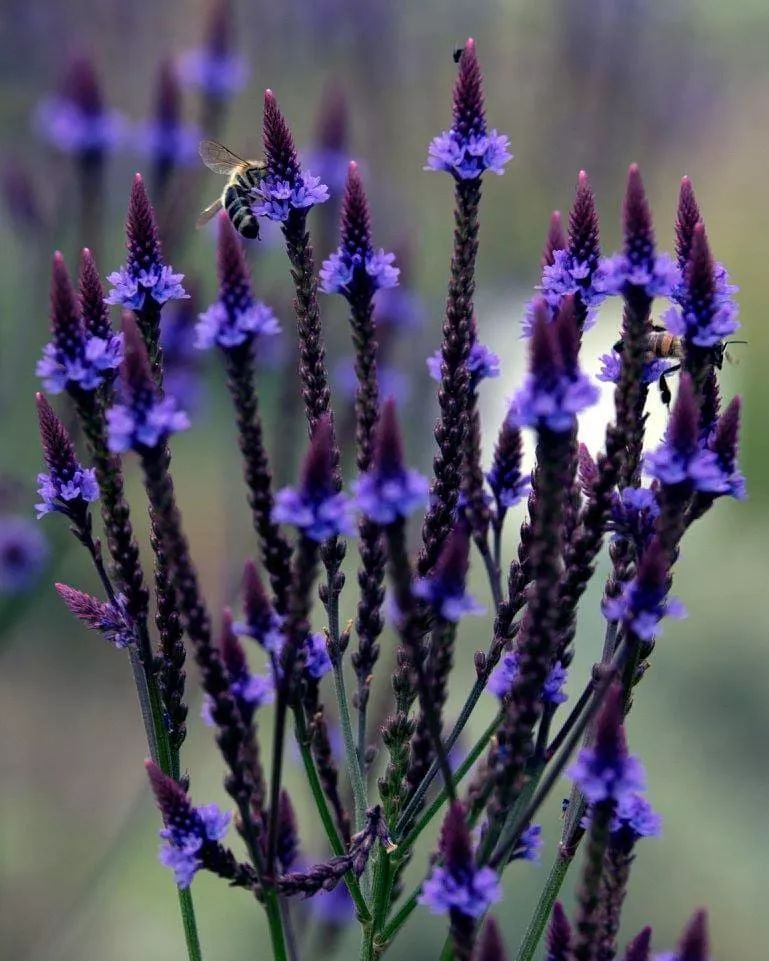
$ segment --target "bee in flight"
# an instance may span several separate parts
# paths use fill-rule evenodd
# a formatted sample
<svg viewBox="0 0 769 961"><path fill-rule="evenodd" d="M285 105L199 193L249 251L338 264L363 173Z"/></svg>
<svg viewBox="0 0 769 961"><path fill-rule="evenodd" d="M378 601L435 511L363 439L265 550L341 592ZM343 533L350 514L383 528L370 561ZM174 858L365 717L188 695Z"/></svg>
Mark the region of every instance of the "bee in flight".
<svg viewBox="0 0 769 961"><path fill-rule="evenodd" d="M258 221L251 208L253 188L258 186L266 175L266 163L262 160L247 160L239 157L219 142L212 140L203 140L199 146L199 155L207 167L214 172L229 178L220 197L200 214L196 225L200 227L209 222L216 213L223 208L237 231L243 236L249 239L259 239L259 226Z"/></svg>
<svg viewBox="0 0 769 961"><path fill-rule="evenodd" d="M682 337L671 334L663 328L655 326L647 336L644 363L649 364L656 360L672 360L676 363L668 367L661 375L659 379L659 386L662 402L669 408L671 401L671 393L666 378L670 374L680 370L684 355L684 346ZM740 340L734 340L715 344L710 350L710 363L720 370L725 359L732 362L727 347L731 344L748 342ZM623 341L619 340L614 346L614 350L621 354L624 347Z"/></svg>

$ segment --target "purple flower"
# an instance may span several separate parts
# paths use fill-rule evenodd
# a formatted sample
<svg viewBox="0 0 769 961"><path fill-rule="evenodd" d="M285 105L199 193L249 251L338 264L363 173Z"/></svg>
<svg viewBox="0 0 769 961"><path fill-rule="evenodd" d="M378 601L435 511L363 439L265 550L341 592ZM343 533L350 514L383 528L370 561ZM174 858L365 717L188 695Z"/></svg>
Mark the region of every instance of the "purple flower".
<svg viewBox="0 0 769 961"><path fill-rule="evenodd" d="M466 44L459 61L459 71L454 90L453 121L452 127L433 139L429 146L427 164L424 170L449 172L459 181L478 178L486 171L501 175L507 162L513 158L509 150L509 138L494 129L487 131L484 109L482 79L474 42L471 38Z"/></svg>
<svg viewBox="0 0 769 961"><path fill-rule="evenodd" d="M655 490L646 488L627 487L613 495L610 515L607 524L608 529L614 532L614 539L622 538L630 540L635 546L638 556L642 553L654 534L656 520L660 512Z"/></svg>
<svg viewBox="0 0 769 961"><path fill-rule="evenodd" d="M171 167L189 165L197 160L198 146L202 136L200 129L195 125L184 123L182 119L181 93L177 75L171 63L167 61L161 64L157 85L155 114L152 119L137 125L134 132L134 143L139 152L153 160L157 166L168 171Z"/></svg>
<svg viewBox="0 0 769 961"><path fill-rule="evenodd" d="M205 97L221 101L227 100L245 86L250 73L246 60L232 51L232 37L234 33L231 4L224 0L220 2L216 1L212 6L202 46L184 52L178 60L179 77L184 84L199 90Z"/></svg>
<svg viewBox="0 0 769 961"><path fill-rule="evenodd" d="M604 615L610 621L621 622L639 638L646 641L653 639L660 631L660 623L663 617L681 618L685 616L685 609L678 599L668 597L668 577L669 563L660 543L655 536L650 542L641 557L635 577L625 585L619 597L605 598L602 607Z"/></svg>
<svg viewBox="0 0 769 961"><path fill-rule="evenodd" d="M38 579L48 559L49 553L47 542L35 524L26 518L22 517L3 515L0 519L0 595L17 594L32 586Z"/></svg>
<svg viewBox="0 0 769 961"><path fill-rule="evenodd" d="M672 297L681 282L680 271L671 257L665 253L659 253L647 262L635 263L627 255L619 254L601 260L593 280L594 288L604 296L622 294L630 288L642 288L648 297Z"/></svg>
<svg viewBox="0 0 769 961"><path fill-rule="evenodd" d="M273 702L274 698L274 680L271 674L251 674L246 672L231 682L229 690L231 695L238 705L242 715L250 718L256 709ZM205 695L201 708L201 717L207 726L214 726L215 722L211 712L213 703L210 697Z"/></svg>
<svg viewBox="0 0 769 961"><path fill-rule="evenodd" d="M465 615L480 615L486 611L465 589L469 563L469 539L464 524L460 523L455 527L446 540L440 554L433 573L429 576L416 580L413 586L413 595L427 601L437 616L447 622L456 623Z"/></svg>
<svg viewBox="0 0 769 961"><path fill-rule="evenodd" d="M513 684L519 672L519 655L514 651L504 655L490 677L487 686L487 690L502 700L510 694ZM568 676L568 670L558 660L551 669L542 689L542 695L543 701L553 704L564 703L567 699L567 695L562 691Z"/></svg>
<svg viewBox="0 0 769 961"><path fill-rule="evenodd" d="M597 375L597 379L603 382L618 383L621 377L622 363L622 356L618 351L612 350L611 354L604 354L599 358L602 362L601 372ZM645 362L643 366L642 379L644 384L650 384L655 382L672 367L676 365L676 360L656 358L649 362Z"/></svg>
<svg viewBox="0 0 769 961"><path fill-rule="evenodd" d="M471 389L475 389L480 382L485 379L493 379L500 376L500 359L498 355L485 345L476 342L471 348L467 363L467 367L470 378ZM426 361L430 377L437 382L442 382L442 353L440 349L432 354Z"/></svg>
<svg viewBox="0 0 769 961"><path fill-rule="evenodd" d="M181 889L189 888L195 873L201 866L199 852L205 843L219 841L226 835L231 818L230 812L222 812L216 804L191 808L190 814L183 822L171 823L158 833L163 842L158 855L160 863L173 871L177 886Z"/></svg>
<svg viewBox="0 0 769 961"><path fill-rule="evenodd" d="M346 247L341 246L324 261L320 271L321 289L328 294L339 293L348 297L354 288L365 284L373 290L385 289L395 287L398 283L399 269L393 266L395 254L386 252L382 249L351 253Z"/></svg>
<svg viewBox="0 0 769 961"><path fill-rule="evenodd" d="M535 823L522 832L510 856L510 861L517 860L522 860L534 863L539 863L541 856L541 852L544 842L542 836L542 826Z"/></svg>
<svg viewBox="0 0 769 961"><path fill-rule="evenodd" d="M575 762L567 773L573 779L589 802L613 801L616 807L624 803L629 796L645 788L645 774L640 761L634 756L628 754L622 723L622 693L620 685L615 683L609 690L597 723L595 742L593 746L581 750Z"/></svg>
<svg viewBox="0 0 769 961"><path fill-rule="evenodd" d="M521 389L516 393L509 416L516 426L528 426L560 433L569 431L575 426L577 414L597 401L599 394L598 388L579 370L577 358L579 345L573 297L567 296L555 321L551 322L547 303L540 298L535 306L536 316L531 344L530 372Z"/></svg>
<svg viewBox="0 0 769 961"><path fill-rule="evenodd" d="M429 483L423 475L404 466L402 445L396 418L394 399L388 398L384 405L378 426L372 468L361 476L354 486L357 508L367 517L377 523L384 525L391 524L399 518L405 518L428 502Z"/></svg>
<svg viewBox="0 0 769 961"><path fill-rule="evenodd" d="M64 602L73 614L90 629L98 632L117 649L123 649L136 641L135 629L125 608L123 595L116 596L115 603L104 603L92 596L63 584L56 583L55 587Z"/></svg>
<svg viewBox="0 0 769 961"><path fill-rule="evenodd" d="M325 635L321 633L309 633L305 641L305 669L308 675L318 681L331 670L332 664L327 649L327 640Z"/></svg>
<svg viewBox="0 0 769 961"><path fill-rule="evenodd" d="M423 886L418 902L427 906L435 914L456 913L465 917L478 918L484 914L490 905L501 899L501 885L495 871L488 867L477 867L463 808L459 802L453 802L444 820L439 844L443 865L435 866Z"/></svg>
<svg viewBox="0 0 769 961"><path fill-rule="evenodd" d="M660 837L662 829L662 816L654 810L651 805L642 794L634 793L624 797L622 801L617 807L610 826L612 837L612 845L627 847L630 841L630 847L641 837Z"/></svg>
<svg viewBox="0 0 769 961"><path fill-rule="evenodd" d="M739 428L740 424L741 402L739 397L734 397L706 438L706 449L714 453L721 480L715 493L719 496L729 495L742 500L747 496L745 479L737 463Z"/></svg>
<svg viewBox="0 0 769 961"><path fill-rule="evenodd" d="M283 618L276 613L265 590L254 562L250 560L245 563L243 581L244 607L244 621L234 623L233 628L236 634L242 634L253 638L270 654L279 655L283 640Z"/></svg>
<svg viewBox="0 0 769 961"><path fill-rule="evenodd" d="M587 330L594 326L597 309L606 297L606 293L598 290L594 287L595 266L591 260L580 260L567 250L554 250L553 255L553 263L544 265L541 282L537 288L549 306L552 318L556 315L564 298L570 294L579 299L585 310L586 316L582 329ZM522 337L527 338L532 336L534 321L534 305L537 301L531 301L527 306L522 325Z"/></svg>
<svg viewBox="0 0 769 961"><path fill-rule="evenodd" d="M38 394L36 400L44 458L49 471L37 476L38 490L43 502L36 505L38 519L52 512L59 512L70 518L79 529L85 523L88 511L88 504L98 499L99 491L94 469L83 468L77 459L74 447L64 427L42 394Z"/></svg>
<svg viewBox="0 0 769 961"><path fill-rule="evenodd" d="M285 488L277 493L272 514L274 522L290 524L298 528L304 536L319 542L336 535L352 536L355 532L355 526L352 506L348 496L336 490L332 464L332 425L327 415L317 422L308 455L305 461L301 483L298 488Z"/></svg>
<svg viewBox="0 0 769 961"><path fill-rule="evenodd" d="M498 438L490 471L486 475L489 486L497 502L498 516L528 496L531 486L530 475L521 474L522 450L522 440L520 431L509 414L504 421Z"/></svg>

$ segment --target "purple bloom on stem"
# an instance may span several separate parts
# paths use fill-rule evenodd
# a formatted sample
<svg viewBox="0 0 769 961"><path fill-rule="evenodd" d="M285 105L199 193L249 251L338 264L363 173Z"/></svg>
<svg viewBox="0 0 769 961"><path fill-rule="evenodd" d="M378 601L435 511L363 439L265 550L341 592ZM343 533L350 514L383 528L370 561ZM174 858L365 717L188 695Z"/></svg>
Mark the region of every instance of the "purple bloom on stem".
<svg viewBox="0 0 769 961"><path fill-rule="evenodd" d="M678 599L668 597L669 562L660 541L655 537L650 541L639 562L636 576L625 585L619 597L605 599L602 608L605 617L611 621L621 622L639 638L646 641L653 639L660 631L660 623L663 617L681 618L685 616L685 609Z"/></svg>
<svg viewBox="0 0 769 961"><path fill-rule="evenodd" d="M319 680L331 670L332 664L327 649L327 637L322 633L309 633L305 641L305 670L314 680Z"/></svg>
<svg viewBox="0 0 769 961"><path fill-rule="evenodd" d="M161 444L172 434L189 428L189 420L186 414L178 409L175 399L169 395L160 400L150 372L146 349L134 320L130 314L124 314L123 323L126 351L121 374L121 394L123 402L115 405L107 411L108 439L109 448L114 452L123 452L130 449L153 448Z"/></svg>
<svg viewBox="0 0 769 961"><path fill-rule="evenodd" d="M485 345L476 342L471 348L467 363L471 389L475 389L480 382L485 379L493 379L500 376L500 359L498 355ZM439 348L426 361L430 377L437 382L442 382L442 352Z"/></svg>
<svg viewBox="0 0 769 961"><path fill-rule="evenodd" d="M487 171L500 175L504 172L504 165L513 158L509 150L509 138L493 129L488 131L485 118L482 77L473 39L468 39L459 61L458 75L454 90L453 117L452 127L434 138L429 146L427 164L424 170L450 172L458 181L478 178Z"/></svg>
<svg viewBox="0 0 769 961"><path fill-rule="evenodd" d="M171 300L185 299L189 296L182 285L184 274L176 273L163 260L153 211L141 175L137 173L134 179L129 204L126 228L128 257L124 266L107 276L113 286L105 299L108 304L119 305L132 310L142 310L148 296L159 306Z"/></svg>
<svg viewBox="0 0 769 961"><path fill-rule="evenodd" d="M244 621L234 623L233 628L236 633L245 635L254 639L270 654L279 655L283 640L282 628L283 620L275 611L264 588L256 567L253 561L249 560L245 563L243 581L244 607Z"/></svg>
<svg viewBox="0 0 769 961"><path fill-rule="evenodd" d="M333 196L340 195L344 188L348 170L349 154L347 149L348 139L348 107L344 90L337 84L332 84L324 93L319 110L315 134L315 145L304 153L303 158L305 167L318 171L321 181L328 185Z"/></svg>
<svg viewBox="0 0 769 961"><path fill-rule="evenodd" d="M644 789L645 777L642 765L636 757L628 754L622 724L621 687L615 683L609 690L597 724L595 744L591 747L583 748L568 773L591 804L610 800L619 805L636 792Z"/></svg>
<svg viewBox="0 0 769 961"><path fill-rule="evenodd" d="M636 793L625 797L622 802L618 805L610 826L613 844L627 847L629 842L631 847L640 837L660 837L662 829L662 816L654 810L651 805L642 794Z"/></svg>
<svg viewBox="0 0 769 961"><path fill-rule="evenodd" d="M51 512L62 512L78 526L85 523L89 504L98 499L99 491L94 469L83 468L77 459L73 445L64 427L42 394L38 393L36 399L43 453L49 472L38 474L37 481L39 485L38 492L42 498L42 503L35 505L39 519Z"/></svg>
<svg viewBox="0 0 769 961"><path fill-rule="evenodd" d="M49 556L48 546L44 537L33 522L24 517L0 515L0 595L17 594L32 586L40 576Z"/></svg>
<svg viewBox="0 0 769 961"><path fill-rule="evenodd" d="M648 488L627 487L613 495L610 515L607 524L608 529L614 532L614 539L623 538L630 540L636 546L637 555L641 555L654 534L656 520L660 511L655 491Z"/></svg>
<svg viewBox="0 0 769 961"><path fill-rule="evenodd" d="M579 344L573 297L567 296L555 321L550 322L549 309L544 300L538 299L535 309L536 315L531 345L530 372L520 390L516 393L510 414L513 424L558 432L570 431L576 423L576 415L598 400L599 390L578 368Z"/></svg>
<svg viewBox="0 0 769 961"><path fill-rule="evenodd" d="M618 384L621 376L622 364L622 355L613 349L611 353L601 355L602 367L597 379L603 382ZM656 358L649 362L645 362L643 367L642 378L644 384L651 384L656 382L667 370L676 365L676 360Z"/></svg>
<svg viewBox="0 0 769 961"><path fill-rule="evenodd" d="M92 596L63 584L56 583L55 588L70 611L91 630L96 630L117 649L123 649L136 640L135 630L123 605L123 598L119 595L116 599L116 603L104 603Z"/></svg>
<svg viewBox="0 0 769 961"><path fill-rule="evenodd" d="M135 145L141 154L150 158L158 165L181 166L189 165L197 161L201 131L196 125L184 123L181 118L181 98L177 74L172 64L166 61L161 65L158 83L155 115L152 119L137 125L134 136Z"/></svg>
<svg viewBox="0 0 769 961"><path fill-rule="evenodd" d="M706 442L706 447L715 454L717 466L721 474L721 480L717 494L733 496L738 499L743 499L747 496L745 478L737 464L738 440L740 423L741 401L739 397L735 397L718 419Z"/></svg>
<svg viewBox="0 0 769 961"><path fill-rule="evenodd" d="M225 609L219 643L222 658L229 680L229 692L237 704L244 723L249 724L256 709L274 700L274 680L272 675L255 675L250 672L244 650L235 633L230 611ZM212 714L213 703L209 696L205 696L201 711L201 717L208 726L216 724Z"/></svg>
<svg viewBox="0 0 769 961"><path fill-rule="evenodd" d="M542 826L535 823L522 832L510 856L510 861L517 860L522 860L534 863L539 863L541 856L541 851L544 841L542 837Z"/></svg>
<svg viewBox="0 0 769 961"><path fill-rule="evenodd" d="M442 826L439 846L444 864L434 867L422 888L419 903L427 906L435 914L456 913L465 917L478 918L484 914L490 905L501 899L501 886L495 871L488 867L476 867L470 835L462 805L455 801L448 810Z"/></svg>
<svg viewBox="0 0 769 961"><path fill-rule="evenodd" d="M469 563L469 538L464 524L460 523L455 527L446 540L440 554L433 573L427 577L419 579L413 585L414 595L428 602L437 616L447 622L456 623L465 615L479 615L485 613L485 609L465 590Z"/></svg>
<svg viewBox="0 0 769 961"><path fill-rule="evenodd" d="M511 693L512 686L519 672L519 658L517 653L514 651L504 654L488 681L487 690L502 700ZM564 703L567 699L567 695L562 691L568 676L568 670L558 661L551 669L543 686L542 693L543 701L553 704Z"/></svg>
<svg viewBox="0 0 769 961"><path fill-rule="evenodd" d="M188 50L180 56L178 66L180 79L187 85L198 89L206 96L216 100L227 100L245 86L249 76L249 70L246 60L231 50L233 28L230 0L214 0L209 17L204 44L200 47Z"/></svg>
<svg viewBox="0 0 769 961"><path fill-rule="evenodd" d="M388 398L384 405L377 430L372 468L361 476L354 486L357 507L367 517L377 523L384 525L394 523L399 517L405 518L428 502L429 483L423 475L404 466L404 458L401 439L396 417L394 399Z"/></svg>
<svg viewBox="0 0 769 961"><path fill-rule="evenodd" d="M355 528L352 506L348 497L335 489L332 459L332 427L330 417L325 414L316 424L309 451L304 463L301 482L298 488L285 488L277 493L272 515L275 522L294 525L308 538L320 542L334 535L353 536Z"/></svg>
<svg viewBox="0 0 769 961"><path fill-rule="evenodd" d="M222 212L219 217L218 265L219 281L219 299L201 315L195 329L196 337L195 347L202 350L216 345L225 350L238 348L245 344L251 344L259 337L275 336L280 333L280 325L272 309L262 302L254 299L247 266L239 238L226 213Z"/></svg>
<svg viewBox="0 0 769 961"><path fill-rule="evenodd" d="M195 874L202 866L205 846L221 841L227 833L231 816L229 812L222 812L216 804L193 807L184 789L149 759L145 764L153 791L165 824L159 835L163 841L159 853L160 863L172 869L179 889L188 889Z"/></svg>
<svg viewBox="0 0 769 961"><path fill-rule="evenodd" d="M521 474L522 450L522 440L520 431L513 421L515 419L508 415L503 423L496 445L491 468L486 476L490 488L497 502L499 514L515 505L528 496L531 488L530 475Z"/></svg>

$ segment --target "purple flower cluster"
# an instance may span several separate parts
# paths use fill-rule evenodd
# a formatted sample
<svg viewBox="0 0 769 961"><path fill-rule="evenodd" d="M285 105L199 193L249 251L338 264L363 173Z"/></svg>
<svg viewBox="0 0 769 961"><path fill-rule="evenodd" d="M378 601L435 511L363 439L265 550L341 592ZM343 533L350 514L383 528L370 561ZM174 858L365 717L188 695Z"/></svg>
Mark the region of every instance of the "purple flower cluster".
<svg viewBox="0 0 769 961"><path fill-rule="evenodd" d="M39 519L49 513L59 512L69 516L74 512L82 512L87 504L99 499L99 489L94 469L76 464L73 469L61 470L53 470L49 473L41 473L37 475L38 493L43 501L35 506Z"/></svg>
<svg viewBox="0 0 769 961"><path fill-rule="evenodd" d="M232 50L233 25L231 4L217 1L212 6L206 29L204 43L199 47L188 50L181 55L178 62L179 77L184 84L199 90L206 97L220 101L227 100L244 87L250 75L247 61Z"/></svg>
<svg viewBox="0 0 769 961"><path fill-rule="evenodd" d="M399 269L393 266L396 256L392 253L386 253L383 249L351 252L348 246L341 245L324 262L320 271L321 289L328 294L337 293L348 296L353 288L364 284L374 291L395 287L398 283Z"/></svg>
<svg viewBox="0 0 769 961"><path fill-rule="evenodd" d="M510 694L513 684L519 672L519 655L514 651L505 654L490 677L487 686L487 690L502 700ZM545 702L556 705L567 701L567 696L563 689L568 676L568 670L558 661L552 667L542 689L542 698Z"/></svg>
<svg viewBox="0 0 769 961"><path fill-rule="evenodd" d="M602 259L593 279L594 289L604 296L622 294L631 288L642 289L648 297L672 297L679 287L681 280L680 271L672 258L667 253L658 253L645 260L637 261L625 254L618 254Z"/></svg>
<svg viewBox="0 0 769 961"><path fill-rule="evenodd" d="M640 792L624 796L622 802L618 804L610 825L613 844L624 847L631 846L639 839L643 837L660 837L662 830L662 816L654 810L648 800Z"/></svg>
<svg viewBox="0 0 769 961"><path fill-rule="evenodd" d="M265 590L253 561L248 560L245 565L243 581L244 603L244 620L233 624L234 633L251 637L270 654L279 655L283 640L283 619L274 609Z"/></svg>
<svg viewBox="0 0 769 961"><path fill-rule="evenodd" d="M466 584L469 560L469 540L464 524L460 523L454 529L446 540L433 573L427 577L417 579L412 588L414 596L426 601L438 617L447 622L458 623L465 615L482 615L486 610L466 590Z"/></svg>
<svg viewBox="0 0 769 961"><path fill-rule="evenodd" d="M510 861L519 860L527 861L533 863L539 863L544 840L542 837L542 827L538 824L533 824L522 832L510 856Z"/></svg>
<svg viewBox="0 0 769 961"><path fill-rule="evenodd" d="M168 396L161 400L149 392L139 395L134 394L130 403L116 404L107 412L109 449L114 452L120 453L133 449L157 447L171 435L189 428L190 422L187 414L179 409L175 398Z"/></svg>
<svg viewBox="0 0 769 961"><path fill-rule="evenodd" d="M641 555L653 536L655 529L655 523L660 511L655 491L648 488L627 487L613 495L610 515L607 524L608 529L612 531L615 539L620 538L629 540L634 544L637 555Z"/></svg>
<svg viewBox="0 0 769 961"><path fill-rule="evenodd" d="M509 138L493 129L487 130L484 109L482 78L474 41L469 38L459 60L459 70L454 92L453 126L434 138L429 145L426 171L448 171L458 181L477 179L486 171L499 175L504 174L504 165L513 158L509 150Z"/></svg>
<svg viewBox="0 0 769 961"><path fill-rule="evenodd" d="M230 812L222 812L216 804L192 807L184 819L169 821L168 825L158 833L163 842L158 855L161 864L172 870L178 887L184 889L189 887L195 874L201 868L200 850L208 842L216 842L225 837L231 818Z"/></svg>
<svg viewBox="0 0 769 961"><path fill-rule="evenodd" d="M535 304L535 319L531 347L530 372L521 388L516 394L509 415L515 424L561 433L572 430L576 422L576 415L597 401L599 394L598 388L578 368L578 338L572 298L567 296L555 321L551 322L548 305L541 297Z"/></svg>
<svg viewBox="0 0 769 961"><path fill-rule="evenodd" d="M229 690L231 695L237 704L243 717L249 720L258 708L273 702L275 686L273 677L269 674L253 674L245 670L240 675L231 680ZM201 717L207 726L213 726L215 722L212 716L212 709L213 703L210 697L206 695L201 706Z"/></svg>
<svg viewBox="0 0 769 961"><path fill-rule="evenodd" d="M0 595L17 594L32 586L41 574L49 555L47 542L35 524L26 518L12 515L2 515L0 519Z"/></svg>
<svg viewBox="0 0 769 961"><path fill-rule="evenodd" d="M621 377L622 365L622 355L617 351L613 349L611 353L601 355L602 368L596 378L602 382L613 383L618 383ZM655 383L667 371L677 363L670 359L657 358L644 363L642 374L643 384L649 384Z"/></svg>
<svg viewBox="0 0 769 961"><path fill-rule="evenodd" d="M117 649L123 649L136 641L135 629L125 608L125 601L123 595L117 595L114 603L104 603L92 596L63 584L55 584L56 590L71 612L90 629L98 632Z"/></svg>
<svg viewBox="0 0 769 961"><path fill-rule="evenodd" d="M240 346L256 337L273 336L278 335L282 329L272 309L261 301L255 301L241 309L233 309L220 299L199 316L199 321L195 329L196 337L195 346L200 350L208 349L216 345L225 350Z"/></svg>
<svg viewBox="0 0 769 961"><path fill-rule="evenodd" d="M521 473L522 455L522 442L520 432L514 421L514 417L508 414L501 429L495 450L491 468L486 476L488 484L497 503L498 514L514 506L529 495L531 487L530 475Z"/></svg>
<svg viewBox="0 0 769 961"><path fill-rule="evenodd" d="M537 288L549 306L552 317L556 315L564 298L570 295L578 296L588 313L582 330L587 330L594 325L597 309L607 296L606 292L595 288L595 268L591 260L582 260L566 249L553 251L553 263L544 265L541 282ZM522 324L522 337L527 338L532 337L534 321L534 300L527 307Z"/></svg>
<svg viewBox="0 0 769 961"><path fill-rule="evenodd" d="M312 679L319 680L332 669L332 663L328 654L326 636L321 633L309 633L304 642L305 656L305 671Z"/></svg>
<svg viewBox="0 0 769 961"><path fill-rule="evenodd" d="M472 390L476 389L479 383L485 379L494 379L500 376L500 357L487 346L476 342L471 348L467 361L467 367L470 378L470 386ZM430 376L435 381L440 383L442 379L442 353L440 348L430 356L426 362Z"/></svg>
<svg viewBox="0 0 769 961"><path fill-rule="evenodd" d="M318 204L326 202L329 198L328 186L320 182L320 178L312 175L308 172L297 170L292 179L282 179L268 175L253 191L255 199L252 208L254 215L282 223L287 221L292 210L305 211Z"/></svg>

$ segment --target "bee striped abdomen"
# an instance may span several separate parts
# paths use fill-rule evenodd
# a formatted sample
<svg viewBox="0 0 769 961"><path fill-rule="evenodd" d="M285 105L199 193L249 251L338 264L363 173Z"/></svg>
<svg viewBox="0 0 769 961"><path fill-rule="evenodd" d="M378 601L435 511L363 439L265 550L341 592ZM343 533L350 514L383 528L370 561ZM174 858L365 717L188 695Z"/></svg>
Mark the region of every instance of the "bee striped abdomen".
<svg viewBox="0 0 769 961"><path fill-rule="evenodd" d="M223 200L223 205L235 229L243 236L249 239L256 239L259 235L258 219L252 213L250 203L250 187L245 187L241 185L242 175L238 175L234 180L225 190Z"/></svg>

